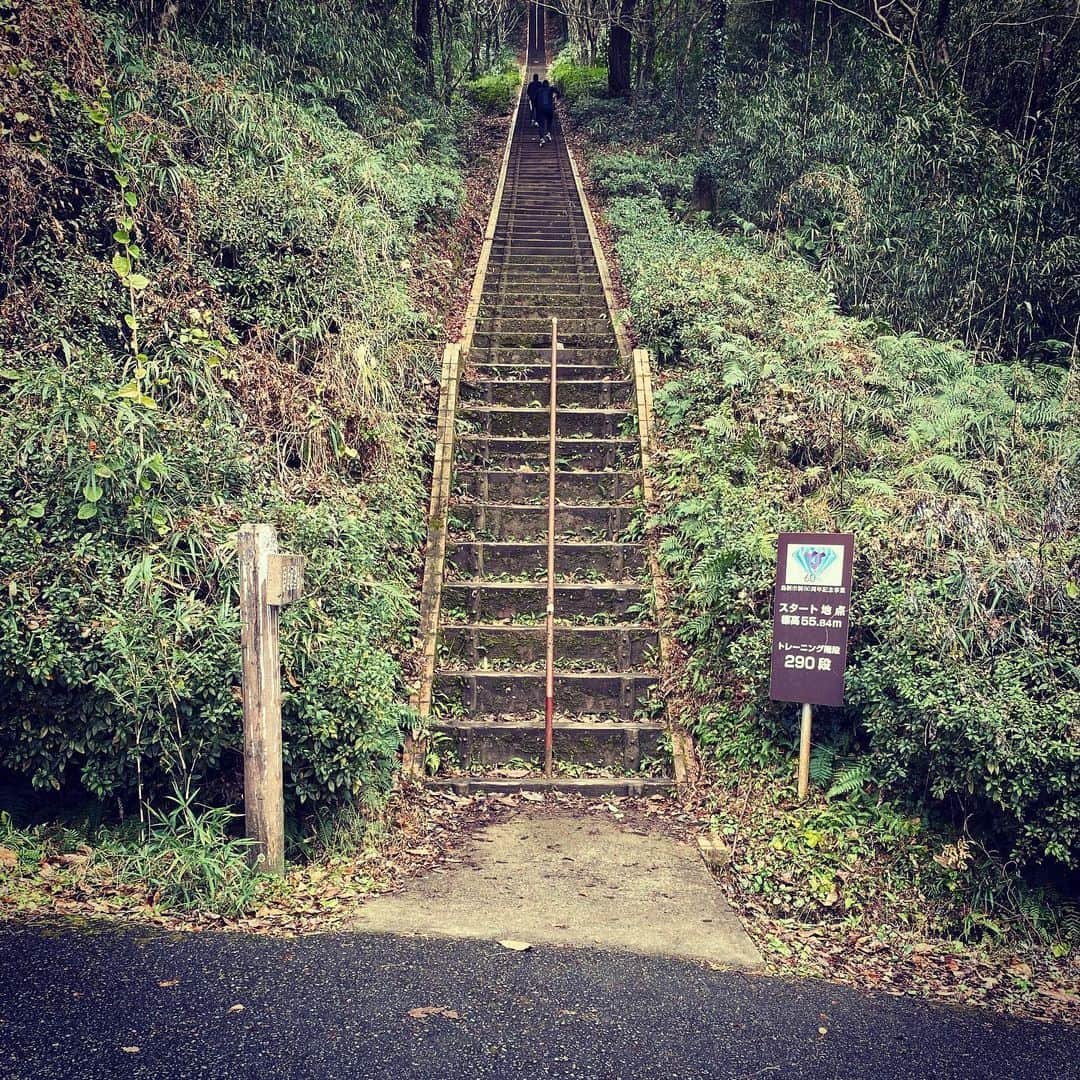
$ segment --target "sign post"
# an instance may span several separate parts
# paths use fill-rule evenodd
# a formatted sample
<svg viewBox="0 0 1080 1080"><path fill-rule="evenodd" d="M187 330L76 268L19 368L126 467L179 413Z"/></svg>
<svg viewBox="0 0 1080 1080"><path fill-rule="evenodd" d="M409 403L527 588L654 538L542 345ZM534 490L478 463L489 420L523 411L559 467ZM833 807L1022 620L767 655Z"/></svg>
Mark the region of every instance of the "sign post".
<svg viewBox="0 0 1080 1080"><path fill-rule="evenodd" d="M840 706L843 699L849 625L853 548L853 534L807 533L784 533L779 536L773 611L773 635L770 670L770 697L775 700L802 703L798 779L798 798L805 799L808 788L813 705Z"/></svg>
<svg viewBox="0 0 1080 1080"><path fill-rule="evenodd" d="M244 782L246 835L255 841L252 854L256 864L271 874L284 873L284 814L278 609L303 594L303 556L278 553L276 531L272 525L241 525L237 542L240 582L242 689L244 721Z"/></svg>

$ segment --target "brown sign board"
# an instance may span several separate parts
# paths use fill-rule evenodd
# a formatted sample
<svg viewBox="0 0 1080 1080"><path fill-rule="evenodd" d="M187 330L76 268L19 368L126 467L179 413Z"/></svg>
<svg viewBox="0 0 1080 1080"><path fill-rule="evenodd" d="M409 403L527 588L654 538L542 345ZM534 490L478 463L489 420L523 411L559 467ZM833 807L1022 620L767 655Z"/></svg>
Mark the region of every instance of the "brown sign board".
<svg viewBox="0 0 1080 1080"><path fill-rule="evenodd" d="M828 533L784 533L779 535L776 581L774 596L770 696L774 700L836 706L843 704L849 626L853 549L853 534Z"/></svg>
<svg viewBox="0 0 1080 1080"><path fill-rule="evenodd" d="M266 603L271 606L284 606L300 598L303 593L304 556L284 553L269 554L266 591Z"/></svg>

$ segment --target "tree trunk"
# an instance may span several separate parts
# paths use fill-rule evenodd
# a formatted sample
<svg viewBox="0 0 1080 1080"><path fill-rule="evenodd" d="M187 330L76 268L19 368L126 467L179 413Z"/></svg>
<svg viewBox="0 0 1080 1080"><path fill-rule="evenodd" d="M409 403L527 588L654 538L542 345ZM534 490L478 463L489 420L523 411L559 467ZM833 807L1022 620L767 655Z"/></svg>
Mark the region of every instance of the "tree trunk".
<svg viewBox="0 0 1080 1080"><path fill-rule="evenodd" d="M1023 122L1023 134L1025 138L1033 138L1046 124L1047 117L1053 107L1054 57L1054 40L1048 35L1044 35L1041 40L1038 58L1033 75L1030 97Z"/></svg>
<svg viewBox="0 0 1080 1080"><path fill-rule="evenodd" d="M726 36L727 0L711 0L709 8L708 41L700 85L695 141L700 145L704 139L706 130L715 120L726 60Z"/></svg>
<svg viewBox="0 0 1080 1080"><path fill-rule="evenodd" d="M938 63L943 65L948 63L949 59L948 40L948 32L951 13L951 0L938 0L938 5L934 33L934 48L935 58Z"/></svg>
<svg viewBox="0 0 1080 1080"><path fill-rule="evenodd" d="M416 58L421 67L425 87L430 90L434 85L432 14L431 0L415 0L414 8L413 47Z"/></svg>
<svg viewBox="0 0 1080 1080"><path fill-rule="evenodd" d="M632 36L630 26L635 0L622 0L615 22L611 26L609 32L608 63L608 85L609 93L614 96L624 96L629 94L632 88L631 71Z"/></svg>
<svg viewBox="0 0 1080 1080"><path fill-rule="evenodd" d="M639 89L647 82L652 80L654 73L657 40L655 16L655 0L647 0L644 14L643 27L644 34L640 54L640 62L637 83Z"/></svg>

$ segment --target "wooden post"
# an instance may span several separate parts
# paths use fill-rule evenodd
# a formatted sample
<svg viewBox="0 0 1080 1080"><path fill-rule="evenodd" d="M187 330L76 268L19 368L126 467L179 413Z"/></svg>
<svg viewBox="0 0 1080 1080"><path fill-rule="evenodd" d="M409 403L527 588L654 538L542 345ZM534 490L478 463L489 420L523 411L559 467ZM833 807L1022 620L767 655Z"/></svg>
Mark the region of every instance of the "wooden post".
<svg viewBox="0 0 1080 1080"><path fill-rule="evenodd" d="M555 590L555 500L557 453L557 370L558 354L557 319L553 317L551 321L550 396L549 404L548 513L546 635L545 741L545 756L544 775L548 778L552 777L553 760L554 674L554 612Z"/></svg>
<svg viewBox="0 0 1080 1080"><path fill-rule="evenodd" d="M812 713L812 705L803 702L801 716L800 745L798 771L798 797L800 801L805 800L808 792L811 743Z"/></svg>
<svg viewBox="0 0 1080 1080"><path fill-rule="evenodd" d="M271 874L284 873L284 818L278 609L269 599L271 559L277 555L277 533L272 525L241 525L237 545L240 574L242 685L244 721L244 774L246 834L256 842L252 852L256 864Z"/></svg>

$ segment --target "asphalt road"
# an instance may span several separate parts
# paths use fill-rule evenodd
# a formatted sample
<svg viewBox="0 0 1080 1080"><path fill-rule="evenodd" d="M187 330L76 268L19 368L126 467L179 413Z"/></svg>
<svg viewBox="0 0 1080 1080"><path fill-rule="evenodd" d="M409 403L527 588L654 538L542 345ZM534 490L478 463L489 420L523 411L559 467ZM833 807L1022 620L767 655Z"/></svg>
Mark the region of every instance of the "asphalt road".
<svg viewBox="0 0 1080 1080"><path fill-rule="evenodd" d="M163 935L99 926L74 928L0 923L0 1077L41 1080L57 1077L252 1078L330 1077L391 1078L694 1078L931 1078L1080 1078L1080 1030L1007 1020L982 1012L948 1008L823 984L709 970L688 962L551 946L514 953L492 943L370 935L322 935L289 941L234 935ZM408 1012L425 1006L450 1010L461 1018L437 1014L415 1019Z"/></svg>

